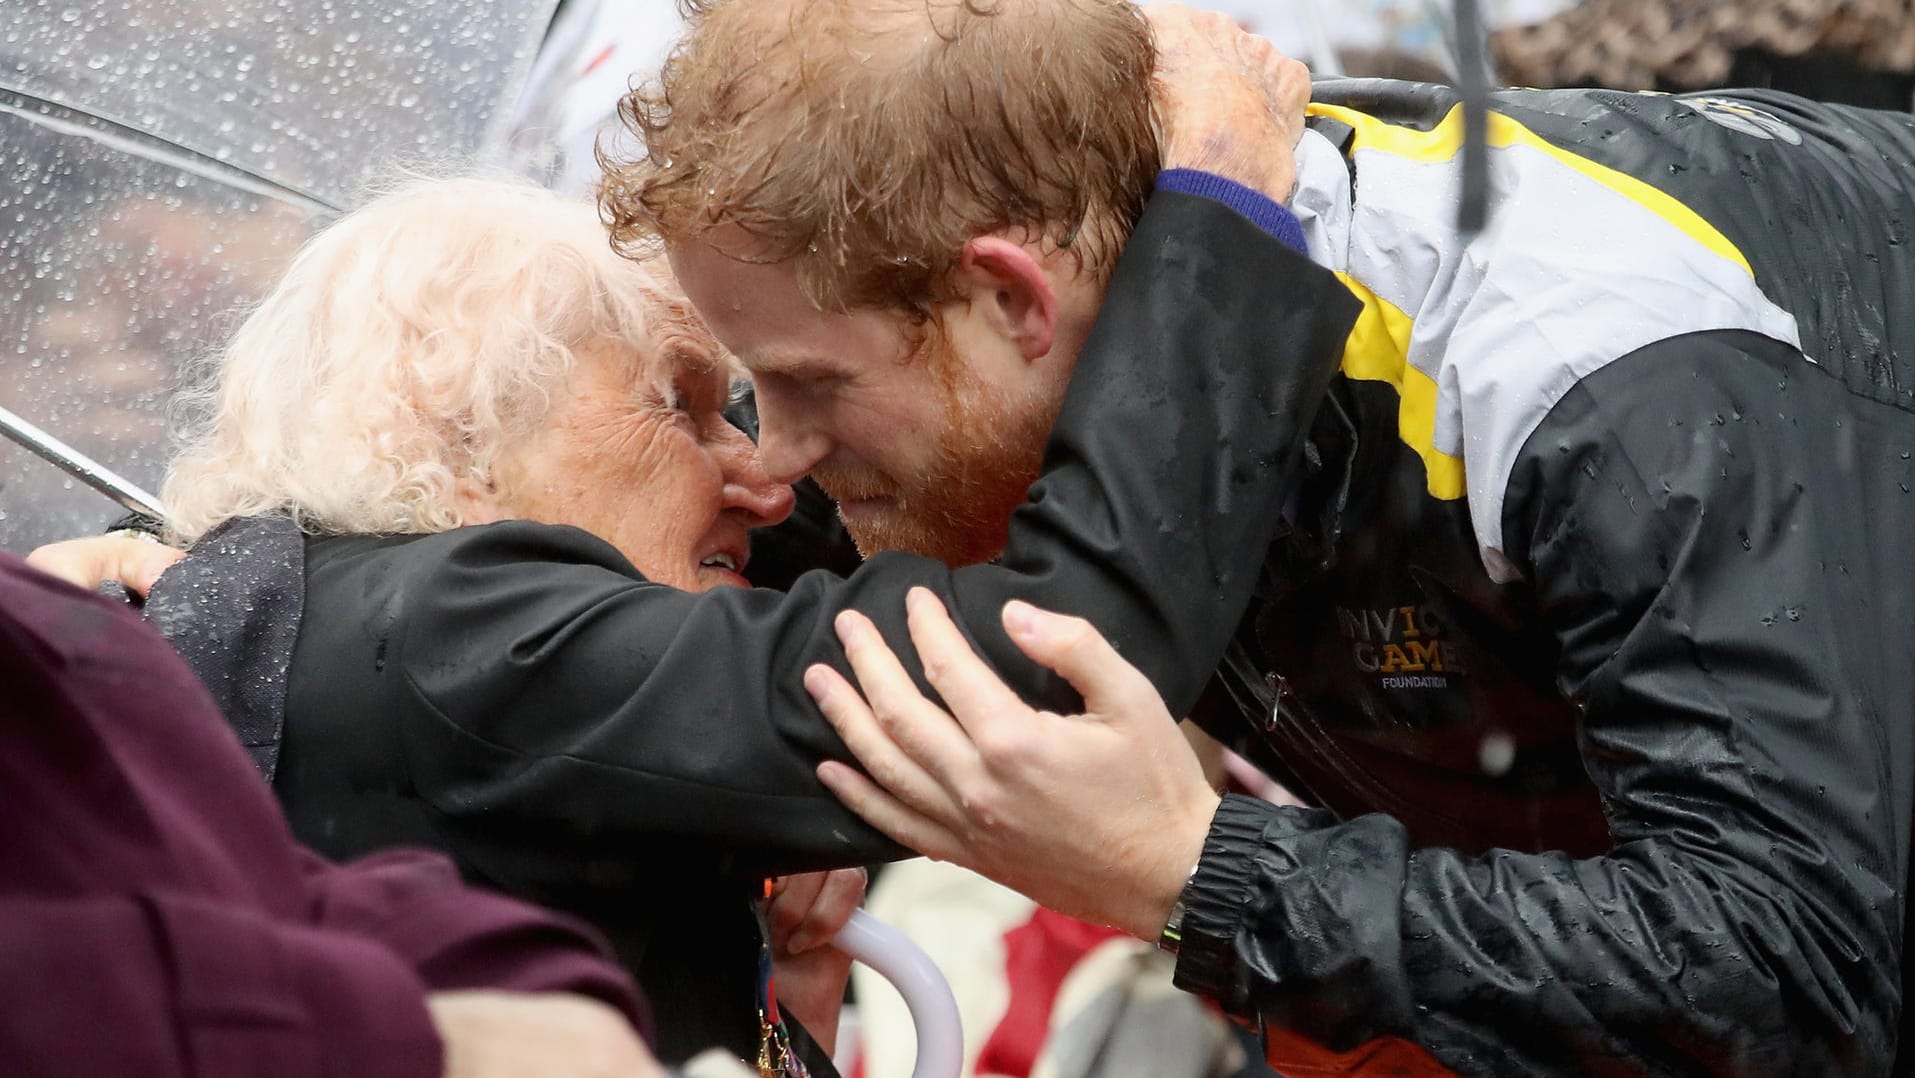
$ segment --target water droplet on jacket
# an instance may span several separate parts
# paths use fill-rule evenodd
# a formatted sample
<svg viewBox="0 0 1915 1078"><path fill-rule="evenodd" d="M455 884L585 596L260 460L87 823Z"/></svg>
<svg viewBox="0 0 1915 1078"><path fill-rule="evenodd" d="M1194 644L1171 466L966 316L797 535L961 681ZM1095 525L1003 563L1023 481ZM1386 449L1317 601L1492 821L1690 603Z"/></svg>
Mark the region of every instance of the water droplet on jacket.
<svg viewBox="0 0 1915 1078"><path fill-rule="evenodd" d="M1500 776L1507 773L1513 764L1516 753L1516 747L1512 738L1505 733L1498 731L1485 736L1479 746L1479 764L1484 773L1491 776Z"/></svg>

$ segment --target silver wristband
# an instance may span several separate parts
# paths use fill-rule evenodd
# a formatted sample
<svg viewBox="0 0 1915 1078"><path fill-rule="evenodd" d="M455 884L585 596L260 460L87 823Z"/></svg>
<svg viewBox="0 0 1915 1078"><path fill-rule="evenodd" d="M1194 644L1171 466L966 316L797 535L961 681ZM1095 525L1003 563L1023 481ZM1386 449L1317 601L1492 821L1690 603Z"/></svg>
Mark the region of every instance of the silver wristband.
<svg viewBox="0 0 1915 1078"><path fill-rule="evenodd" d="M1157 942L1158 948L1173 955L1179 954L1183 940L1183 930L1191 884L1194 880L1201 865L1201 857L1198 863L1192 867L1184 886L1170 910Z"/></svg>

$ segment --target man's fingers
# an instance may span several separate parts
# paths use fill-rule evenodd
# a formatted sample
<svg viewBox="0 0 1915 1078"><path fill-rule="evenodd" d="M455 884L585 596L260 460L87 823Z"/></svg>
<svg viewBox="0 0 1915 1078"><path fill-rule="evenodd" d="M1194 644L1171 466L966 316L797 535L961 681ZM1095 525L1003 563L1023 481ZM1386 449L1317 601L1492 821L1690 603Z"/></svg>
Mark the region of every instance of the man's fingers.
<svg viewBox="0 0 1915 1078"><path fill-rule="evenodd" d="M976 750L955 721L944 710L926 698L869 619L856 611L844 611L837 617L835 625L866 702L885 733L906 754L947 788L955 776L976 763Z"/></svg>
<svg viewBox="0 0 1915 1078"><path fill-rule="evenodd" d="M942 602L927 589L913 588L907 596L908 624L928 681L943 699L955 719L975 741L981 727L997 719L1015 716L1029 709L976 654L969 641L955 625Z"/></svg>
<svg viewBox="0 0 1915 1078"><path fill-rule="evenodd" d="M853 768L837 761L824 761L817 768L817 777L839 800L870 825L899 844L934 860L954 860L961 851L959 845L944 827L927 815L914 809Z"/></svg>
<svg viewBox="0 0 1915 1078"><path fill-rule="evenodd" d="M1065 678L1085 700L1086 715L1110 715L1124 711L1124 704L1134 705L1138 694L1157 695L1154 687L1135 667L1128 663L1090 623L1085 620L1044 611L1015 599L1004 607L1003 620L1008 634L1030 658Z"/></svg>
<svg viewBox="0 0 1915 1078"><path fill-rule="evenodd" d="M921 811L948 810L951 801L938 781L909 755L881 727L871 709L850 684L832 668L815 664L804 674L804 685L825 717L872 778L892 794Z"/></svg>

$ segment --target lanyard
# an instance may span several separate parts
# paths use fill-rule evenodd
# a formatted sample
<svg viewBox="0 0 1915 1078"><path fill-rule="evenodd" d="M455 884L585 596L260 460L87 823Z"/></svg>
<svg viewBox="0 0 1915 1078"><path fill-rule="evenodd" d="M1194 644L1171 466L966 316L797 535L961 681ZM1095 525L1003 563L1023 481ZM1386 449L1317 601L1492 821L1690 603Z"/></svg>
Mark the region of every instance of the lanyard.
<svg viewBox="0 0 1915 1078"><path fill-rule="evenodd" d="M771 945L766 909L772 894L773 880L765 879L763 887L763 897L752 904L760 936L759 971L757 985L757 1009L759 1025L759 1047L755 1065L760 1078L809 1078L809 1071L792 1050L790 1038L777 1003Z"/></svg>

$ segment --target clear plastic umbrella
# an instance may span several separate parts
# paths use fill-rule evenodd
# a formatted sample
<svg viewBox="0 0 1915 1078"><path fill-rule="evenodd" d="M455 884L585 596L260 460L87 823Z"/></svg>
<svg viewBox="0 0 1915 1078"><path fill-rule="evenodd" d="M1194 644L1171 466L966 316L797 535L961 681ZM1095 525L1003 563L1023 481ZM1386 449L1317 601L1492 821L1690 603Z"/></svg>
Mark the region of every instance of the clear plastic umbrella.
<svg viewBox="0 0 1915 1078"><path fill-rule="evenodd" d="M495 159L520 88L552 21L554 0L10 0L0 30L0 406L137 486L155 486L165 463L167 403L193 361L205 356L311 230L404 164L438 171ZM0 443L0 548L20 552L45 541L94 531L122 510L24 448Z"/></svg>

